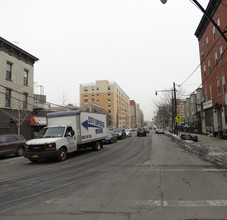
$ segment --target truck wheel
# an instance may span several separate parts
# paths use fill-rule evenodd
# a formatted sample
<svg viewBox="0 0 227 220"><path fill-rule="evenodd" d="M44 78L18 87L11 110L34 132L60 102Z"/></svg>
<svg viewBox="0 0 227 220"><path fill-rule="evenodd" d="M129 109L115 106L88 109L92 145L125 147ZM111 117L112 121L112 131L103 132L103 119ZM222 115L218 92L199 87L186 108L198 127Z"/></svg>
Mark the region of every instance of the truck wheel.
<svg viewBox="0 0 227 220"><path fill-rule="evenodd" d="M60 151L59 157L58 155L57 160L57 161L62 162L60 161L65 161L67 157L67 150L64 148L60 148L59 152Z"/></svg>
<svg viewBox="0 0 227 220"><path fill-rule="evenodd" d="M24 147L21 146L17 148L16 156L22 156L24 151Z"/></svg>
<svg viewBox="0 0 227 220"><path fill-rule="evenodd" d="M99 151L101 149L101 145L99 141L98 140L95 144L94 148L92 148L96 151Z"/></svg>

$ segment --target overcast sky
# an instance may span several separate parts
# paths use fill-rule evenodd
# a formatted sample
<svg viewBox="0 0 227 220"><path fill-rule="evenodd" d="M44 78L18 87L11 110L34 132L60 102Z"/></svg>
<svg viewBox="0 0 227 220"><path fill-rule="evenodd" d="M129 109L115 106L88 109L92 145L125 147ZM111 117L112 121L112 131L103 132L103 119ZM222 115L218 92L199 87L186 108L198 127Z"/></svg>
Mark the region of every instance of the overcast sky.
<svg viewBox="0 0 227 220"><path fill-rule="evenodd" d="M129 97L139 103L145 115L145 120L150 120L154 114L154 103L162 97L160 93L155 97L155 90L171 89L173 82L181 85L200 63L198 40L194 35L203 14L190 0L170 0L164 5L158 0L38 0L1 0L1 11L0 15L1 27L1 36L40 59L34 66L34 81L39 85L43 86L47 101L61 105L70 103L79 106L79 84L88 83L93 83L97 80L104 80L115 81ZM186 96L195 90L201 83L200 67L187 82L180 86ZM201 5L206 8L209 0L199 0ZM35 92L39 93L38 86Z"/></svg>

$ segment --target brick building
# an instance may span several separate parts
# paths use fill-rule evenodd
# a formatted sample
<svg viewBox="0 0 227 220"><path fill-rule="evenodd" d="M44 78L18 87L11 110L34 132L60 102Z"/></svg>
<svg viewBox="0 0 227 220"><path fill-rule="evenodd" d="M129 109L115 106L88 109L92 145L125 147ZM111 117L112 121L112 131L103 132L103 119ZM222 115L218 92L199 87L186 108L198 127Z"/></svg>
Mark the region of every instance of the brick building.
<svg viewBox="0 0 227 220"><path fill-rule="evenodd" d="M200 51L201 71L203 95L203 112L204 110L203 120L204 128L207 130L202 132L212 132L215 134L220 133L223 129L227 129L227 102L226 83L227 77L226 48L227 44L225 39L223 37L218 31L210 20L204 15L201 20L199 24L195 33L196 37L198 38ZM227 0L210 0L206 9L206 11L219 27L222 32L226 31L227 19L227 10L226 6L227 4Z"/></svg>

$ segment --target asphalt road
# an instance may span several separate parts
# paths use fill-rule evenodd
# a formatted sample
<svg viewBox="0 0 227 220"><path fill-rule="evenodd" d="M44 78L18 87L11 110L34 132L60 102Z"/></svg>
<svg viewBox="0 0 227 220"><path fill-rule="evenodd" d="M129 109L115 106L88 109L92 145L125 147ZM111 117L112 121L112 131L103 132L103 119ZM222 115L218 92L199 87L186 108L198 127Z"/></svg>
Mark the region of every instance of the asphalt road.
<svg viewBox="0 0 227 220"><path fill-rule="evenodd" d="M98 152L88 151L73 153L65 162L44 162L33 164L22 157L11 157L4 159L0 159L0 219L30 219L42 219L55 220L59 219L98 220L130 220L153 219L202 220L209 219L216 220L227 219L227 170L218 168L213 165L185 152L166 136L151 133L146 137L138 137L134 136L110 145L104 145L104 149Z"/></svg>

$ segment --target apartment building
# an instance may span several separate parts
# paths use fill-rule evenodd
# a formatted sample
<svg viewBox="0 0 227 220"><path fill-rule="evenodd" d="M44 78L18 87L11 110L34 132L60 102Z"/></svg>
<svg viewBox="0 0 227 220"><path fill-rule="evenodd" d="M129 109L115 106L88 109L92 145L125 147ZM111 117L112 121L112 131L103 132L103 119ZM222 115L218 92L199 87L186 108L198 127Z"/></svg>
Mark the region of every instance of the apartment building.
<svg viewBox="0 0 227 220"><path fill-rule="evenodd" d="M81 107L86 106L91 107L93 103L96 103L100 105L104 106L105 112L107 116L107 121L110 128L120 127L125 128L129 128L130 126L130 122L131 118L130 113L130 101L128 96L121 88L116 82L110 82L107 80L99 80L94 83L86 84L81 84L80 87L80 105Z"/></svg>
<svg viewBox="0 0 227 220"><path fill-rule="evenodd" d="M136 118L137 120L136 107L136 102L134 100L130 100L130 110L131 120L131 124L130 128L136 128L137 127L137 123Z"/></svg>
<svg viewBox="0 0 227 220"><path fill-rule="evenodd" d="M17 127L14 122L18 122L23 119L25 112L31 112L33 109L33 83L34 67L34 63L39 59L13 44L1 37L0 38L0 133L16 132L14 129Z"/></svg>
<svg viewBox="0 0 227 220"><path fill-rule="evenodd" d="M223 129L227 129L227 105L226 80L227 76L226 49L227 44L226 41L217 29L209 19L204 15L201 20L194 35L198 38L199 44L200 54L201 68L203 105L204 116L205 124L205 128L207 132L212 132L216 134L220 133ZM227 19L227 11L226 7L227 3L227 0L210 0L206 9L206 11L218 26L222 32L226 31Z"/></svg>

